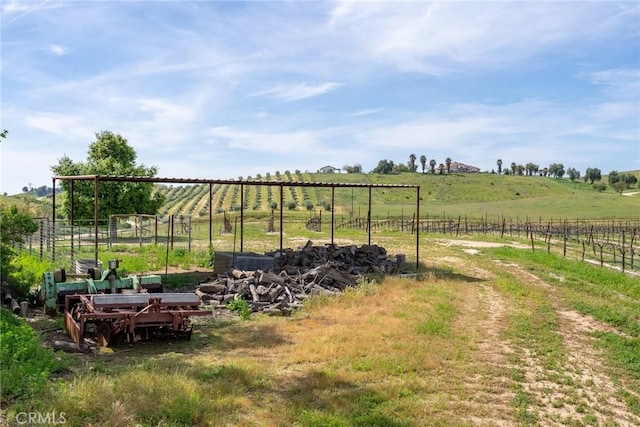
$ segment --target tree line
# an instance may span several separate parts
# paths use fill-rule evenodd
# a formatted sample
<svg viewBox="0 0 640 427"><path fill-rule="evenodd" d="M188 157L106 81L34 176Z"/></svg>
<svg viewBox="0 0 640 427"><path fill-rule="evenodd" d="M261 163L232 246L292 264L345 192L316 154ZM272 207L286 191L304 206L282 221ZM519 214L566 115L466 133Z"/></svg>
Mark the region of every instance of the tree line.
<svg viewBox="0 0 640 427"><path fill-rule="evenodd" d="M572 167L566 169L562 163L552 163L547 167L542 168L537 164L530 162L524 165L513 162L507 167L503 168L503 159L497 159L497 175L517 175L550 177L561 179L566 175L573 182L581 180L581 172ZM407 172L418 172L418 157L414 154L410 154L408 163L399 163L386 159L380 160L376 166L372 169L370 173L387 174L395 174ZM621 192L637 184L638 178L632 173L620 173L614 170L608 174L608 182L616 191ZM451 174L452 159L448 156L443 163L439 163L434 159L429 160L427 165L427 156L421 155L419 159L422 173L441 174ZM585 183L588 182L593 185L596 190L601 191L606 190L606 185L600 182L602 178L602 174L599 168L588 167L582 177ZM346 165L342 168L348 173L362 173L362 167L358 164L353 166ZM494 168L490 173L496 173Z"/></svg>

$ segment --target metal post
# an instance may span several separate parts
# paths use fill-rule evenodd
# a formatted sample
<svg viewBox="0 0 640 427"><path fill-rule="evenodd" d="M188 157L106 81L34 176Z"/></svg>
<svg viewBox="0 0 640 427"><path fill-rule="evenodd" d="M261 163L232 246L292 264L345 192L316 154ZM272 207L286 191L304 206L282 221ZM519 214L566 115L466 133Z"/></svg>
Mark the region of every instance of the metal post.
<svg viewBox="0 0 640 427"><path fill-rule="evenodd" d="M212 244L212 212L213 208L212 203L212 183L209 183L209 246L213 245Z"/></svg>
<svg viewBox="0 0 640 427"><path fill-rule="evenodd" d="M72 180L70 190L70 201L71 205L70 210L70 224L71 240L70 238L71 246L70 250L71 252L71 259L70 272L74 264L74 260L75 256L74 251L74 208L75 204L74 199L74 185L76 181Z"/></svg>
<svg viewBox="0 0 640 427"><path fill-rule="evenodd" d="M335 244L334 243L334 239L335 213L335 186L332 186L332 190L331 209L331 245Z"/></svg>
<svg viewBox="0 0 640 427"><path fill-rule="evenodd" d="M284 198L283 193L283 184L280 184L280 253L282 257L283 255L283 202Z"/></svg>
<svg viewBox="0 0 640 427"><path fill-rule="evenodd" d="M243 251L243 245L244 223L244 185L240 183L240 253L244 252Z"/></svg>
<svg viewBox="0 0 640 427"><path fill-rule="evenodd" d="M417 212L416 216L417 220L416 233L416 272L419 272L419 246L420 238L419 240L420 234L420 186L417 186L416 189L417 193L416 198L416 212Z"/></svg>
<svg viewBox="0 0 640 427"><path fill-rule="evenodd" d="M371 216L372 196L372 188L373 187L369 186L369 190L368 211L367 227L368 231L368 244L371 245Z"/></svg>
<svg viewBox="0 0 640 427"><path fill-rule="evenodd" d="M57 179L53 178L53 187L52 202L53 206L52 213L52 227L55 233L56 206L56 190L55 186L56 180ZM53 240L52 249L52 262L55 262L55 239ZM48 232L50 233L49 229Z"/></svg>
<svg viewBox="0 0 640 427"><path fill-rule="evenodd" d="M94 266L98 268L98 227L99 205L98 206L99 189L98 191L99 180L98 176L94 176L94 219L95 241Z"/></svg>

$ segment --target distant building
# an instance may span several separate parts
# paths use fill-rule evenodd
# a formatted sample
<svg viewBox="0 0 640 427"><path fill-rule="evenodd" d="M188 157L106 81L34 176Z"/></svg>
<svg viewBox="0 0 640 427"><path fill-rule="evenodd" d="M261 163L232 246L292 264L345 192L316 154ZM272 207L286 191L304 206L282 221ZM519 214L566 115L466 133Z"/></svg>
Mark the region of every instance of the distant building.
<svg viewBox="0 0 640 427"><path fill-rule="evenodd" d="M481 169L474 166L467 165L459 162L452 162L450 168L451 173L479 173Z"/></svg>
<svg viewBox="0 0 640 427"><path fill-rule="evenodd" d="M328 165L323 167L318 170L318 173L333 173L337 172L340 173L341 171L341 169L330 166Z"/></svg>

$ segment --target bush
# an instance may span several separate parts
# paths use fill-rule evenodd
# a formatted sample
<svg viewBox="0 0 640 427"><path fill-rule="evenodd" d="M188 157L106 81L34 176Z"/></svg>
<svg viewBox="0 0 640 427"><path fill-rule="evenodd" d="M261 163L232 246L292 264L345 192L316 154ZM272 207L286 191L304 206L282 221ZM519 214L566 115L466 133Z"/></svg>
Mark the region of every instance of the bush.
<svg viewBox="0 0 640 427"><path fill-rule="evenodd" d="M42 281L42 277L45 272L50 271L54 269L53 265L49 262L45 261L40 261L38 257L25 253L18 255L10 261L11 268L9 275L11 281L18 292L20 297L26 297L31 289L35 287Z"/></svg>
<svg viewBox="0 0 640 427"><path fill-rule="evenodd" d="M0 348L0 384L2 399L6 400L31 396L40 392L46 387L49 377L54 373L62 371L68 364L68 360L60 358L50 350L44 348L37 332L23 320L14 316L10 311L0 307L0 340L3 344Z"/></svg>
<svg viewBox="0 0 640 427"><path fill-rule="evenodd" d="M294 201L289 201L287 204L288 211L289 210L295 210L297 206L297 203Z"/></svg>
<svg viewBox="0 0 640 427"><path fill-rule="evenodd" d="M607 189L607 185L601 182L597 182L592 185L593 188L598 191L601 192L605 191Z"/></svg>

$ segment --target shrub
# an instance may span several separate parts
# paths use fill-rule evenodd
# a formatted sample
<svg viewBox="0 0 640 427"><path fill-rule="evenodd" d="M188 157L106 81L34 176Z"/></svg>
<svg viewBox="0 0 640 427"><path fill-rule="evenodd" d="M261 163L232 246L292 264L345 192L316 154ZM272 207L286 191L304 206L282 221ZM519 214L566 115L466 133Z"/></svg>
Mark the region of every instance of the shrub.
<svg viewBox="0 0 640 427"><path fill-rule="evenodd" d="M53 266L50 262L40 261L38 257L25 253L21 253L10 261L11 268L9 276L19 294L20 297L26 297L31 289L36 286L41 282L43 274L48 271L53 270Z"/></svg>
<svg viewBox="0 0 640 427"><path fill-rule="evenodd" d="M8 310L0 308L0 340L3 344L0 348L0 384L2 399L12 399L31 396L40 392L46 387L49 377L54 373L62 371L68 364L68 359L60 358L50 350L44 348L37 332L22 319L16 317Z"/></svg>
<svg viewBox="0 0 640 427"><path fill-rule="evenodd" d="M592 185L593 188L598 191L601 192L605 191L607 189L607 185L601 182L597 182Z"/></svg>

